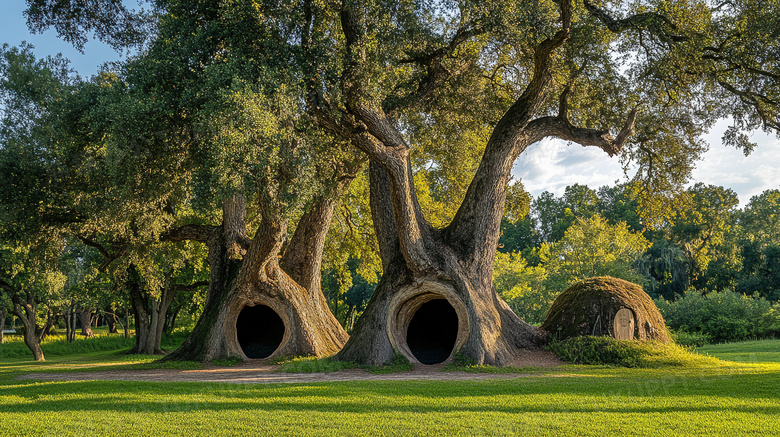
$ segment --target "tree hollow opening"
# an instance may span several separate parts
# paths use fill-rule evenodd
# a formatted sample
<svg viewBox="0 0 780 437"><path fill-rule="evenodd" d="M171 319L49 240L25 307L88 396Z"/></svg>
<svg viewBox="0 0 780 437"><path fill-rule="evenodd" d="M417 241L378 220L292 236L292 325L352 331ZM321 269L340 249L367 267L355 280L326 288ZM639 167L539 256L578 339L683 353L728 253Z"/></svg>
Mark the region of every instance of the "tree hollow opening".
<svg viewBox="0 0 780 437"><path fill-rule="evenodd" d="M406 342L411 352L418 361L423 364L438 364L448 359L455 345L458 334L458 316L452 305L445 299L435 299L422 304L410 321L406 333Z"/></svg>
<svg viewBox="0 0 780 437"><path fill-rule="evenodd" d="M248 358L254 359L267 358L281 345L285 332L285 325L280 316L271 308L265 305L245 306L239 314L236 324L236 331L238 342L244 353Z"/></svg>

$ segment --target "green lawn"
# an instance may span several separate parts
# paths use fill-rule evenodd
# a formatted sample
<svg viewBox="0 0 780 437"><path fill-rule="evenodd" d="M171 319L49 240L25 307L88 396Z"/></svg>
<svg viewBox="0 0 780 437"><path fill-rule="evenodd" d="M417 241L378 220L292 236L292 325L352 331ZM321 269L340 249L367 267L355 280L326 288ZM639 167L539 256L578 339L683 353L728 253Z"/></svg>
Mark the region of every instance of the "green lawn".
<svg viewBox="0 0 780 437"><path fill-rule="evenodd" d="M708 345L697 349L698 352L716 357L725 360L744 363L767 362L773 362L780 363L780 339L772 339L747 342L712 345Z"/></svg>
<svg viewBox="0 0 780 437"><path fill-rule="evenodd" d="M780 362L771 350L780 343L751 342L738 344L725 351L706 349L714 357L732 353L754 358L739 363L725 362L700 368L626 369L585 366L570 366L524 378L485 381L413 382L382 381L276 385L239 385L206 383L76 382L39 382L15 379L18 375L32 371L130 365L146 359L118 355L111 351L85 353L77 357L57 356L42 364L16 359L0 360L0 436L103 434L121 435L209 435L530 435L534 436L715 435L780 435Z"/></svg>

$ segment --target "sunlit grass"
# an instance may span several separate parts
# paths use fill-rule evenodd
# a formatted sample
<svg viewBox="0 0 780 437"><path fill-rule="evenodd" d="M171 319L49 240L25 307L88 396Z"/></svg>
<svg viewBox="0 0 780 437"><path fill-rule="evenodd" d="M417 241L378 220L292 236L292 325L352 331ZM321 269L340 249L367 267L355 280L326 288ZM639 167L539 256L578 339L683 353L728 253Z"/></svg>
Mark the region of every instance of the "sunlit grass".
<svg viewBox="0 0 780 437"><path fill-rule="evenodd" d="M780 363L780 339L771 339L767 340L761 340L744 342L709 345L697 348L697 352L713 356L725 360L740 362L754 363L759 362L773 362Z"/></svg>
<svg viewBox="0 0 780 437"><path fill-rule="evenodd" d="M133 337L125 339L123 335L119 334L109 334L101 333L92 338L86 338L79 336L71 343L67 343L65 335L50 335L40 344L46 358L58 356L73 355L101 351L111 351L119 349L129 349L133 347L134 341ZM31 356L31 353L25 344L21 335L11 335L5 337L5 343L0 346L0 360L15 358L26 358Z"/></svg>
<svg viewBox="0 0 780 437"><path fill-rule="evenodd" d="M73 356L88 353L104 351L130 350L134 345L134 331L127 339L122 333L108 334L105 328L94 328L95 337L88 338L78 335L72 343L67 342L65 335L60 333L47 336L41 344L46 359L61 356ZM21 335L6 335L4 343L0 345L0 360L31 357L31 353L25 344ZM165 350L174 349L180 345L189 333L182 331L177 331L170 335L163 335L161 347Z"/></svg>
<svg viewBox="0 0 780 437"><path fill-rule="evenodd" d="M515 378L478 381L367 381L297 384L232 384L184 382L71 381L67 382L20 380L15 378L25 373L55 370L148 365L153 358L123 355L111 351L87 353L74 357L54 357L45 363L35 363L27 359L0 360L0 434L5 435L76 435L80 434L221 436L226 435L523 435L541 436L696 435L703 436L780 435L780 363L770 361L773 344L751 343L736 345L737 353L755 354L756 359L738 363L714 360L698 367L667 367L644 369L569 365Z"/></svg>

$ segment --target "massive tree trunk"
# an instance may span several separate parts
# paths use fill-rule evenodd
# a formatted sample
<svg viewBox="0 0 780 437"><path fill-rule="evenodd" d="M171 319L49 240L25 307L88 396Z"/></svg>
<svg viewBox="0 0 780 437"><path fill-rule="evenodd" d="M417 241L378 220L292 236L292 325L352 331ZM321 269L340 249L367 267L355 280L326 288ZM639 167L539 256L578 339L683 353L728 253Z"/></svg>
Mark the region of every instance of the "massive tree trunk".
<svg viewBox="0 0 780 437"><path fill-rule="evenodd" d="M221 317L222 308L249 242L246 232L246 200L244 196L236 195L223 200L222 226L188 225L175 229L162 237L163 241L198 241L206 244L208 249L208 261L210 269L209 286L203 311L192 332L179 348L166 356L166 360L208 361L226 355L225 351L220 350L219 333L215 325Z"/></svg>
<svg viewBox="0 0 780 437"><path fill-rule="evenodd" d="M491 285L491 265L468 266L468 257L460 256L444 239L445 233L429 228L419 233L427 235L418 252L425 251L427 256L411 264L425 268L414 269L406 259L409 255L398 237L398 229L409 225L397 226L396 221L406 219L395 212L392 201L395 196L391 180L378 164L372 162L371 175L371 200L372 212L384 268L384 274L346 346L338 355L339 359L374 365L389 362L399 352L412 361L428 364L449 360L460 353L477 362L500 365L511 363L522 354L523 349L537 348L542 339L538 331L518 318L498 296Z"/></svg>
<svg viewBox="0 0 780 437"><path fill-rule="evenodd" d="M293 267L289 273L281 268L278 258L286 233L286 224L275 217L266 217L262 222L239 271L225 305L221 339L228 354L249 358L267 358L302 355L323 356L335 354L347 340L347 335L329 309L319 286L319 271L311 276L312 269ZM265 311L268 316L267 320L253 319L253 311ZM277 329L275 338L268 338L261 333ZM316 284L317 288L306 289L302 284ZM300 241L294 235L291 244L299 245ZM289 261L293 265L299 261L293 257ZM301 249L291 247L289 251L297 252ZM276 320L276 325L269 324L269 319ZM321 202L312 209L320 210ZM324 205L328 209L332 212L332 205ZM289 260L286 255L281 262ZM305 237L305 241L316 243ZM270 311L276 314L277 320Z"/></svg>
<svg viewBox="0 0 780 437"><path fill-rule="evenodd" d="M26 295L26 300L22 300L18 292L13 295L14 313L22 322L24 327L24 334L23 336L25 343L32 353L35 361L46 361L40 345L40 340L36 331L36 321L37 317L33 294L28 292Z"/></svg>
<svg viewBox="0 0 780 437"><path fill-rule="evenodd" d="M326 197L317 202L304 214L284 254L280 259L282 245L286 236L287 222L266 211L254 238L250 242L245 233L245 200L237 196L226 203L223 212L223 226L210 230L208 239L209 255L212 276L205 309L193 332L179 349L165 359L208 361L220 358L237 357L244 359L307 355L321 356L332 355L346 343L347 335L330 311L320 288L320 269L325 237L333 214L334 202ZM172 240L179 238L173 233L165 238ZM246 251L234 249L246 247Z"/></svg>
<svg viewBox="0 0 780 437"><path fill-rule="evenodd" d="M385 271L366 310L338 358L368 364L387 363L398 351L412 361L428 364L452 360L458 353L479 364L506 365L522 357L524 350L539 347L543 340L542 333L519 318L497 294L492 284L492 271L508 183L513 162L528 146L550 135L583 144L601 147L611 155L619 150L633 125L634 112L615 141L605 132L578 128L569 123L565 91L561 96L560 115L537 117L545 106L552 81L551 54L568 39L571 16L571 1L560 2L562 29L536 47L534 72L526 89L497 123L487 144L481 162L453 221L445 229L434 229L424 218L416 196L408 146L393 117L364 100L364 72L369 70L361 18L356 15L359 8L346 1L342 3L341 22L346 44L346 61L341 83L348 118L326 110L328 103L315 95L309 96L313 116L321 126L349 140L368 155L372 162L371 205ZM447 82L448 72L433 73L442 53L435 53L422 59L430 75L421 82L419 100L424 100L428 91ZM449 47L451 51L464 41L465 32L457 31Z"/></svg>

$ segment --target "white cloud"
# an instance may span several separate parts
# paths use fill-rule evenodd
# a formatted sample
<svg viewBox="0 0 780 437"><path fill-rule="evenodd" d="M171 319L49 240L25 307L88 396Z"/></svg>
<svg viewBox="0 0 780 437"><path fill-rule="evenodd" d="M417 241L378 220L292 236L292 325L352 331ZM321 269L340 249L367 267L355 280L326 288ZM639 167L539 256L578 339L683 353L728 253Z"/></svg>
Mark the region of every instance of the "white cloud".
<svg viewBox="0 0 780 437"><path fill-rule="evenodd" d="M731 147L723 146L721 142L722 133L728 125L726 121L717 124L713 130L705 137L711 144L710 150L704 154L703 158L697 165L693 173L693 182L701 182L733 189L738 194L741 206L745 205L752 197L768 189L776 189L780 187L780 141L777 137L763 133L755 133L751 139L759 145L749 156L745 157L741 151Z"/></svg>
<svg viewBox="0 0 780 437"><path fill-rule="evenodd" d="M563 141L546 139L526 149L514 164L512 175L517 179L521 179L525 187L535 198L545 191L549 191L558 196L562 195L566 186L578 183L587 185L594 189L604 185L614 185L617 180L624 181L625 177L618 159L608 157L602 150L592 147L584 148L577 145L568 145ZM731 188L738 194L741 206L745 205L752 197L768 189L780 189L780 140L774 136L761 133L754 134L752 140L759 144L750 156L745 157L741 151L722 145L721 136L728 124L724 121L717 124L705 138L710 144L710 150L703 155L693 172L691 184L698 182Z"/></svg>
<svg viewBox="0 0 780 437"><path fill-rule="evenodd" d="M531 146L519 157L513 168L512 175L517 179L521 179L525 187L535 198L545 191L549 191L558 196L562 195L567 186L577 183L587 185L594 189L604 185L614 185L615 181L623 179L623 170L617 158L610 158L606 153L599 149L591 147L585 148L575 144L569 145L563 141L546 139Z"/></svg>

